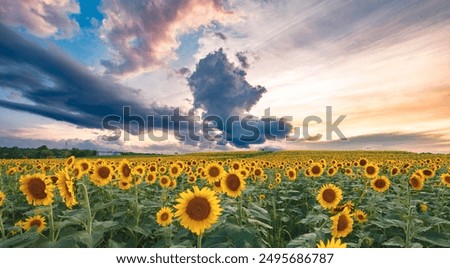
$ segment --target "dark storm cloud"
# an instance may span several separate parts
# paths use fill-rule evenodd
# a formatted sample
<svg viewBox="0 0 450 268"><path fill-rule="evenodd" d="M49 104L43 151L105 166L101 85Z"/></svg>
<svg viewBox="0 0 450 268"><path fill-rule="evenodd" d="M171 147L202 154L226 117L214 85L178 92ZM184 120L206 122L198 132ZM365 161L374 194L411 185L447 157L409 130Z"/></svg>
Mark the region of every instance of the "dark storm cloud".
<svg viewBox="0 0 450 268"><path fill-rule="evenodd" d="M249 66L247 55L246 57L245 52L238 52L237 51L236 56L240 63L242 68L246 69L250 67L250 64Z"/></svg>
<svg viewBox="0 0 450 268"><path fill-rule="evenodd" d="M0 27L0 87L20 93L22 102L4 99L0 100L0 106L11 109L28 112L90 128L101 128L101 122L103 117L110 114L122 115L122 106L132 106L132 112L143 116L148 115L154 115L169 114L170 109L166 107L160 107L154 104L143 104L138 91L121 85L108 78L98 76L53 48L45 49L24 39L1 24Z"/></svg>
<svg viewBox="0 0 450 268"><path fill-rule="evenodd" d="M201 108L206 110L206 115L215 115L221 118L224 124L216 126L218 130L223 131L222 135L223 139L238 147L247 147L251 144L259 144L263 143L268 139L282 138L290 131L292 127L288 122L280 121L265 124L260 120L249 116L245 117L245 112L248 112L260 99L267 90L261 86L252 86L246 80L246 72L230 63L222 49L209 54L204 58L199 61L193 74L187 79L194 98L194 108ZM245 124L249 127L242 126L242 124L234 124L231 126L226 126L226 121L234 116L240 117L240 122ZM254 133L247 131L248 129L252 129Z"/></svg>
<svg viewBox="0 0 450 268"><path fill-rule="evenodd" d="M249 110L256 104L267 90L261 86L252 86L245 80L246 72L236 67L228 61L227 57L222 49L212 53L208 54L205 58L200 60L196 67L196 69L188 79L189 84L194 98L194 104L195 108L202 108L206 110L208 114L213 114L218 115L224 118L234 115L240 115Z"/></svg>

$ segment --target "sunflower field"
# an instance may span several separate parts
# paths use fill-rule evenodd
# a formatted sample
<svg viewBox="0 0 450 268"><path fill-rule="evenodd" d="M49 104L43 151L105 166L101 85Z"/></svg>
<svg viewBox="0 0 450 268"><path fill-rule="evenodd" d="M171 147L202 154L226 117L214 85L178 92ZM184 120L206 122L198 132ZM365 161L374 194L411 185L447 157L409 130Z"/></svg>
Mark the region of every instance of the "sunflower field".
<svg viewBox="0 0 450 268"><path fill-rule="evenodd" d="M284 151L280 152L243 152L153 156L51 159L22 159L0 160L0 247L202 247L239 248L332 247L443 247L450 248L450 155L418 154L402 152L380 152Z"/></svg>

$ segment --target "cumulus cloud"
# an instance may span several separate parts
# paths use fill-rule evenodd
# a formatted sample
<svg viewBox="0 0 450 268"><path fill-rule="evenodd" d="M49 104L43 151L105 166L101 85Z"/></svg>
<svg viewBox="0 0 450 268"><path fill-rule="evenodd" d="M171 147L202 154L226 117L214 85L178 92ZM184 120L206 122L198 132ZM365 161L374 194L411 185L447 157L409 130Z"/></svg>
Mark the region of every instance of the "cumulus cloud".
<svg viewBox="0 0 450 268"><path fill-rule="evenodd" d="M101 30L103 39L113 48L113 58L101 62L107 69L107 73L120 75L145 71L155 66L162 65L164 61L175 57L175 50L180 46L177 40L178 36L214 22L224 23L231 22L235 16L232 12L226 10L220 0L176 0L172 1L144 0L131 1L121 0L103 1L101 9L105 17L103 21Z"/></svg>
<svg viewBox="0 0 450 268"><path fill-rule="evenodd" d="M194 98L194 109L200 108L205 111L205 116L217 116L218 121L224 122L215 125L220 132L217 137L222 137L223 142L229 142L238 147L247 147L251 144L258 144L263 143L268 139L274 139L285 136L291 129L291 124L282 120L275 120L275 122L265 122L246 114L261 98L263 94L267 92L266 88L258 85L254 86L250 85L246 80L246 72L230 62L222 49L209 54L204 58L200 60L191 76L188 77L188 82ZM240 123L228 125L225 123L233 117L238 117Z"/></svg>
<svg viewBox="0 0 450 268"><path fill-rule="evenodd" d="M25 0L21 1L11 0L2 0L2 4L0 6L0 20L2 23L16 27L23 27L32 34L39 37L48 37L52 36L58 39L66 38L70 38L76 34L79 30L79 26L75 19L71 18L71 15L80 13L80 8L79 3L75 0Z"/></svg>
<svg viewBox="0 0 450 268"><path fill-rule="evenodd" d="M96 75L87 69L53 48L45 49L24 39L14 32L0 24L0 75L0 87L19 94L21 98L9 99L0 99L0 106L7 108L31 113L89 128L101 128L101 122L103 117L111 114L122 115L123 106L132 106L132 113L143 116L150 115L170 114L170 108L152 103L143 101L139 91L119 84L108 78Z"/></svg>
<svg viewBox="0 0 450 268"><path fill-rule="evenodd" d="M201 108L207 111L208 114L213 114L225 118L234 115L240 115L248 111L259 101L263 94L267 92L266 88L259 86L252 86L245 80L246 72L243 70L234 66L228 59L222 48L217 51L209 54L197 64L196 69L188 79L189 84L194 98L194 104L195 108Z"/></svg>

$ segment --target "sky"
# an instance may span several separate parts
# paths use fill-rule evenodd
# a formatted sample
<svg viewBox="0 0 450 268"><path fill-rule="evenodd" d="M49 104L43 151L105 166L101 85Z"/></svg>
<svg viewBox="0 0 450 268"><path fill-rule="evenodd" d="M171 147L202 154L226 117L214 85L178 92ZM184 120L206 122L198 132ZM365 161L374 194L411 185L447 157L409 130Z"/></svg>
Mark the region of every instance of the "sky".
<svg viewBox="0 0 450 268"><path fill-rule="evenodd" d="M163 153L227 150L397 150L417 152L450 153L450 2L445 0L413 1L389 1L203 0L164 1L154 0L23 0L3 0L0 9L0 146L68 148ZM174 131L177 124L163 119L177 110L183 119L190 113L196 121L180 123L179 130ZM126 108L132 118L141 117L150 129L140 129L136 123L127 121ZM237 124L226 123L229 118L237 118ZM193 134L201 138L181 139ZM113 122L105 123L105 118L114 118Z"/></svg>

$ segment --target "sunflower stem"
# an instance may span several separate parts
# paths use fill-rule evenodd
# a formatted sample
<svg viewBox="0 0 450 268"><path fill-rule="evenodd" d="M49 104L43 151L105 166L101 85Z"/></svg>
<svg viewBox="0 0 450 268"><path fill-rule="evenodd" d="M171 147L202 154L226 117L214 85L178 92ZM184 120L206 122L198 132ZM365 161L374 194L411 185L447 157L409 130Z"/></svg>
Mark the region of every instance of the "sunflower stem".
<svg viewBox="0 0 450 268"><path fill-rule="evenodd" d="M3 211L1 209L0 212L0 229L2 237L2 239L5 239L6 237L5 230L4 228L2 215Z"/></svg>
<svg viewBox="0 0 450 268"><path fill-rule="evenodd" d="M136 226L139 226L140 217L139 202L138 190L138 186L135 182L134 189L135 187L135 212Z"/></svg>
<svg viewBox="0 0 450 268"><path fill-rule="evenodd" d="M239 198L239 226L242 227L243 216L242 213L243 197L243 196L242 194Z"/></svg>
<svg viewBox="0 0 450 268"><path fill-rule="evenodd" d="M93 222L91 209L89 199L88 191L86 185L83 183L81 183L83 189L83 193L85 202L85 206L87 211L87 219L86 230L88 234L91 234L92 232L92 222Z"/></svg>
<svg viewBox="0 0 450 268"><path fill-rule="evenodd" d="M197 236L197 248L202 248L202 241L203 233L201 233L201 234Z"/></svg>
<svg viewBox="0 0 450 268"><path fill-rule="evenodd" d="M51 242L55 242L55 226L54 221L53 206L51 203L49 206L49 214L50 232L50 238Z"/></svg>
<svg viewBox="0 0 450 268"><path fill-rule="evenodd" d="M411 232L412 216L411 197L411 189L408 183L407 187L408 191L407 202L408 209L407 222L405 233L405 246L406 248L410 248L411 246Z"/></svg>

